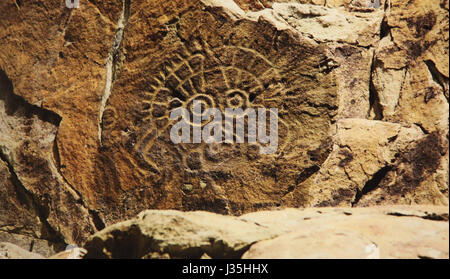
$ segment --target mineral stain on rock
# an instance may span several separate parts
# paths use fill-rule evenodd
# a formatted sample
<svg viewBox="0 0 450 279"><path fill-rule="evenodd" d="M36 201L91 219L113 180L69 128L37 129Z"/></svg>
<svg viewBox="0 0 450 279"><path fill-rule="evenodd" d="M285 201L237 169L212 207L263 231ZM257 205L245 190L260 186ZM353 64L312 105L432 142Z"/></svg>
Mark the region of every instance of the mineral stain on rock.
<svg viewBox="0 0 450 279"><path fill-rule="evenodd" d="M439 166L442 155L446 152L445 147L443 144L441 136L436 132L427 135L424 139L419 140L411 149L402 155L399 159L398 167L395 170L400 179L394 186L389 188L389 193L393 195L404 195L406 192L411 191L427 178L435 172Z"/></svg>
<svg viewBox="0 0 450 279"><path fill-rule="evenodd" d="M48 256L70 243L82 245L91 234L148 209L202 210L231 215L284 207L333 206L359 207L375 205L410 204L448 205L448 81L449 77L448 50L448 1L395 1L249 0L85 1L80 9L67 9L61 1L0 1L0 181L0 241L12 241L25 248ZM272 155L259 154L264 143L248 143L248 130L241 144L236 132L231 143L172 143L169 132L175 123L169 113L178 107L192 111L194 101L200 101L203 109L278 108L278 150ZM109 253L89 251L89 257L162 257L175 256L242 257L254 239L245 239L246 245L237 247L233 241L242 237L223 238L185 250L172 243L162 252L140 247L126 255L121 250L139 240L145 246L154 245L139 229L140 223L122 235L126 243L105 248ZM92 248L104 245L101 238L89 241ZM185 220L184 216L170 212L171 220ZM266 234L252 225L248 230L261 236ZM263 255L257 246L248 256ZM272 247L287 240L266 244L262 247ZM356 237L360 244L367 244L365 239Z"/></svg>
<svg viewBox="0 0 450 279"><path fill-rule="evenodd" d="M282 193L292 184L299 183L295 173L317 167L309 158L295 160L289 159L317 149L316 145L331 140L327 137L336 105L334 79L330 72L321 73L319 67L326 59L324 49L314 49L312 41L295 39L289 32L277 30L268 24L243 18L238 24L233 25L234 21L226 8L199 9L203 5L199 2L193 10L177 16L177 32L154 44L164 49L152 58L155 62L149 63L142 68L146 75L137 74L124 70L115 84L107 108L117 112L116 122L104 128L102 142L115 160L119 169L123 168L123 164L135 164L142 167L142 182L151 183L158 176L166 177L166 188L182 184L188 179L200 177L211 182L214 192L196 193L196 198L189 201L189 209L207 209L203 200L208 200L211 194L233 204L243 203L238 207L227 206L228 213L235 214L259 208L261 204L281 203ZM276 155L252 156L261 147L251 144L184 144L174 145L169 138L170 129L174 123L169 117L170 107L183 107L191 111L194 100L200 101L203 109L217 108L224 112L226 108L279 108L279 147ZM124 125L137 137L133 150L123 149L114 137ZM143 121L134 126L130 118L136 110L123 102L123 98L147 104L139 114L143 116ZM175 191L171 196L170 207L181 209L180 200L188 201ZM302 111L310 110L313 115L301 113L284 104L299 104ZM217 173L227 173L227 179L218 179ZM321 151L318 159L322 160L326 153ZM272 43L278 44L277 51L272 47ZM128 34L137 38L143 34ZM130 79L136 80L131 84L125 82ZM138 95L132 93L143 88ZM234 213L233 208L243 208ZM274 34L279 38L272 42ZM318 74L316 79L308 76ZM153 201L142 201L147 205ZM321 123L320 129L314 125Z"/></svg>

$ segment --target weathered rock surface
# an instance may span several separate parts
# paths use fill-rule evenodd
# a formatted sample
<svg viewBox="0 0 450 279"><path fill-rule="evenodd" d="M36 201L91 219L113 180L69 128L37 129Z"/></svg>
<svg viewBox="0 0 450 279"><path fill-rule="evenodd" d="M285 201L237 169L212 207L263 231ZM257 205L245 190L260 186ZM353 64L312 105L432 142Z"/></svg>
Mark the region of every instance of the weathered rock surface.
<svg viewBox="0 0 450 279"><path fill-rule="evenodd" d="M449 258L449 238L448 207L394 206L390 207L354 208L349 209L333 208L307 209L303 210L295 209L267 212L255 212L240 217L245 220L251 221L270 228L282 227L291 232L274 239L262 241L254 245L244 254L242 258L385 258Z"/></svg>
<svg viewBox="0 0 450 279"><path fill-rule="evenodd" d="M448 0L419 1L313 0L196 0L140 0L82 1L80 9L68 9L60 0L0 1L0 241L14 242L26 250L33 246L45 257L61 250L69 243L83 244L88 236L104 227L132 217L146 209L203 210L235 215L281 206L361 206L403 204L425 204L448 205L449 164L448 143L448 83L449 73ZM259 144L173 144L169 138L170 123L168 116L171 109L180 106L189 108L194 99L200 99L209 107L274 108L279 109L279 149L274 155L259 155Z"/></svg>
<svg viewBox="0 0 450 279"><path fill-rule="evenodd" d="M238 258L248 249L250 245L258 241L276 236L276 232L272 232L256 223L242 221L236 217L220 215L201 211L191 212L147 210L141 213L134 219L113 225L93 235L87 242L85 247L88 251L87 258L149 258L169 256L173 258L199 258L205 254L214 258Z"/></svg>
<svg viewBox="0 0 450 279"><path fill-rule="evenodd" d="M71 246L67 247L65 251L55 254L48 258L49 259L73 259L71 260L78 259L83 259L87 252L85 249L77 247L69 247Z"/></svg>
<svg viewBox="0 0 450 279"><path fill-rule="evenodd" d="M386 204L418 204L423 203L448 205L448 197L440 191L439 183L432 180L432 176L437 175L441 156L446 154L446 141L442 142L440 136L436 133L425 135L420 128L414 125L403 126L399 124L379 121L359 119L344 119L337 122L337 131L334 137L334 143L333 150L316 175L305 182L319 187L310 186L310 191L312 206L352 206ZM293 195L299 194L294 191Z"/></svg>
<svg viewBox="0 0 450 279"><path fill-rule="evenodd" d="M0 230L27 235L48 240L58 245L62 245L67 240L80 241L82 236L94 232L90 228L88 211L83 205L79 195L58 172L55 141L59 117L54 113L26 103L23 99L12 92L12 85L3 72L0 71L0 127L2 131L0 135L0 175L3 179L0 194L4 198L1 203ZM77 215L79 220L72 217Z"/></svg>
<svg viewBox="0 0 450 279"><path fill-rule="evenodd" d="M36 253L33 253L26 250L16 245L9 243L4 242L0 242L0 259L41 259L45 258L43 256Z"/></svg>
<svg viewBox="0 0 450 279"><path fill-rule="evenodd" d="M156 210L143 211L136 218L113 225L93 235L86 244L88 258L238 258L317 258L449 258L449 236L448 207L428 206L394 206L390 207L355 208L324 208L288 209L250 213L239 217L226 216L205 212L187 212Z"/></svg>

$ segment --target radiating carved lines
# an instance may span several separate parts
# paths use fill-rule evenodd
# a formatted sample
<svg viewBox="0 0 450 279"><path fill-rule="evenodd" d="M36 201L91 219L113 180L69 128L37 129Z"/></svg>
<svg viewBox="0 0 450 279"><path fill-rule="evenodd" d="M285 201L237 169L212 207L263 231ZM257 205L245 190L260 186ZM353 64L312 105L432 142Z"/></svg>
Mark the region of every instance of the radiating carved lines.
<svg viewBox="0 0 450 279"><path fill-rule="evenodd" d="M171 0L169 1L153 0L151 4L150 5L152 12L156 13L158 17L158 19L162 22L166 22L171 19L167 16L169 15L176 15L181 13L196 3L196 1L188 0Z"/></svg>
<svg viewBox="0 0 450 279"><path fill-rule="evenodd" d="M154 169L158 169L155 162L148 156L155 142L176 122L169 119L170 111L177 107L183 107L192 111L192 100L197 99L203 99L204 108L213 107L219 107L222 111L228 107L238 108L257 107L263 107L263 102L265 98L269 99L281 90L282 86L276 84L279 79L278 71L270 61L254 50L248 48L233 46L227 46L211 49L204 45L193 54L184 48L174 55L160 67L160 71L153 79L142 101L143 105L142 113L145 114L144 123L153 123L148 127L140 127L140 134L136 146L137 153ZM282 120L280 124L289 130L288 125ZM264 98L258 96L265 94ZM269 85L273 87L268 90Z"/></svg>

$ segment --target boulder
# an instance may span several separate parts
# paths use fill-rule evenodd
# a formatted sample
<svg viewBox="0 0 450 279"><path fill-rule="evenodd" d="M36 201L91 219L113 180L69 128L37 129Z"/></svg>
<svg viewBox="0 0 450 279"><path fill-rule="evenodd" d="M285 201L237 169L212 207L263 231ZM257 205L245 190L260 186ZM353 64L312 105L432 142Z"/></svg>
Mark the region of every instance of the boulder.
<svg viewBox="0 0 450 279"><path fill-rule="evenodd" d="M312 208L300 209L288 208L277 210L249 213L238 217L226 216L202 211L190 212L183 212L171 210L150 210L142 212L135 218L108 227L89 238L85 246L88 258L179 258L198 259L242 258L254 259L270 258L448 258L449 229L448 222L449 214L447 206L385 206L365 208Z"/></svg>
<svg viewBox="0 0 450 279"><path fill-rule="evenodd" d="M272 238L278 234L256 223L244 221L234 217L199 211L193 212L183 212L171 210L148 210L139 214L136 218L113 225L95 234L89 238L85 246L88 252L86 258L199 258L207 256L214 258L238 258L248 249L250 245L260 240Z"/></svg>
<svg viewBox="0 0 450 279"><path fill-rule="evenodd" d="M45 259L42 255L35 253L30 252L16 245L10 243L4 242L0 242L0 259Z"/></svg>
<svg viewBox="0 0 450 279"><path fill-rule="evenodd" d="M347 209L331 208L309 209L292 209L269 212L255 212L240 217L245 220L251 221L270 228L276 228L282 226L290 232L273 239L261 241L255 244L242 256L246 259L287 258L303 259L307 258L322 259L338 258L367 259L379 258L386 259L411 259L415 258L444 259L449 259L449 245L448 207L406 206L393 206L391 207L355 208Z"/></svg>

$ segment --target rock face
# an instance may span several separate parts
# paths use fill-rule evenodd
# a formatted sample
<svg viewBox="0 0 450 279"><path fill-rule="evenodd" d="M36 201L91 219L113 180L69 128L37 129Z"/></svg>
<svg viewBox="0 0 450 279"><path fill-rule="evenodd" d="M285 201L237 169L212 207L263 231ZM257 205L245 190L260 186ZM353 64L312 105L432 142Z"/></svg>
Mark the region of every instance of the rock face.
<svg viewBox="0 0 450 279"><path fill-rule="evenodd" d="M93 232L86 223L89 219L87 209L83 207L78 194L58 172L57 164L58 158L54 157L57 152L55 144L58 123L60 119L58 115L27 103L20 97L13 94L11 83L4 74L0 71L0 126L2 130L0 137L0 176L2 180L2 186L0 192L2 198L0 220L0 231L50 240L55 246L56 251L66 241L70 239L80 240L80 236ZM50 249L44 254L51 254L55 249ZM78 216L79 220L72 218Z"/></svg>
<svg viewBox="0 0 450 279"><path fill-rule="evenodd" d="M92 236L86 245L88 258L152 258L156 257L187 258L199 258L205 254L215 258L239 258L248 248L252 244L258 241L276 236L276 232L272 232L256 223L242 221L236 217L226 216L201 211L191 212L147 210L141 213L134 219L113 225Z"/></svg>
<svg viewBox="0 0 450 279"><path fill-rule="evenodd" d="M79 9L69 9L59 0L1 1L0 10L0 241L13 242L28 250L31 244L46 257L70 243L83 244L92 233L149 209L203 210L232 215L279 207L339 206L350 207L401 204L423 204L448 205L448 156L449 1L366 0L196 0L140 0L82 1ZM278 108L278 150L273 154L259 154L264 144L248 143L248 135L233 137L234 142L225 144L188 143L173 144L169 133L176 121L170 119L170 112L179 106L191 110L194 100L202 101L203 108ZM362 237L356 245L366 245L368 241Z"/></svg>
<svg viewBox="0 0 450 279"><path fill-rule="evenodd" d="M0 259L43 259L44 257L38 254L30 252L16 245L10 243L0 242Z"/></svg>
<svg viewBox="0 0 450 279"><path fill-rule="evenodd" d="M411 207L393 206L389 207L355 208L349 209L333 209L327 208L299 210L293 209L269 212L258 212L241 216L243 220L257 222L263 226L274 228L281 226L291 232L273 239L262 241L254 245L242 256L247 259L264 258L343 258L380 259L433 258L449 258L448 207Z"/></svg>
<svg viewBox="0 0 450 279"><path fill-rule="evenodd" d="M266 258L448 258L449 229L448 218L448 207L393 206L389 207L355 208L330 208L288 209L251 213L239 217L225 216L201 211L191 212L152 210L142 212L136 218L113 225L93 235L86 243L87 258L242 258L251 259Z"/></svg>
<svg viewBox="0 0 450 279"><path fill-rule="evenodd" d="M413 204L417 203L438 204L447 204L448 198L445 192L441 192L437 183L429 179L436 174L441 156L447 152L446 142L441 142L441 138L436 132L426 135L415 125L404 125L379 121L357 119L345 119L337 121L337 132L334 138L334 145L333 150L315 177L311 177L306 183L322 186L310 188L314 189L310 192L313 206L345 206L351 204L351 206L389 204Z"/></svg>
<svg viewBox="0 0 450 279"><path fill-rule="evenodd" d="M69 246L66 250L50 257L48 258L51 259L83 259L87 252L85 249L76 247L72 248Z"/></svg>
<svg viewBox="0 0 450 279"><path fill-rule="evenodd" d="M324 48L312 40L296 38L294 34L284 30L279 30L264 20L254 21L236 6L217 8L218 3L203 4L199 2L187 12L167 23L170 27L165 36L146 42L147 46L143 48L133 42L144 42L147 35L156 31L149 25L146 29L132 32L141 22L132 20L128 23L129 39L123 44L129 58L139 52L146 51L122 67L120 77L116 80L103 115L101 132L102 156L108 160L109 178L116 176L113 192L117 192L117 203L122 195L118 189L129 188L126 202L144 208L206 209L228 214L236 214L279 204L283 196L296 186L300 173L315 168L316 162L309 158L308 151L314 151L322 144L329 144L331 121L337 110L337 89L333 75L329 72L328 65L333 63L328 59ZM228 108L278 108L278 125L279 139L277 152L266 156L260 155L262 146L255 144L212 144L184 143L174 145L170 138L171 127L177 122L169 118L171 109L182 107L191 110L195 100L201 101L205 108L218 108L223 112ZM293 197L292 203L300 205L306 204L305 194ZM322 157L328 156L325 150L319 152ZM236 16L242 18L238 25Z"/></svg>

